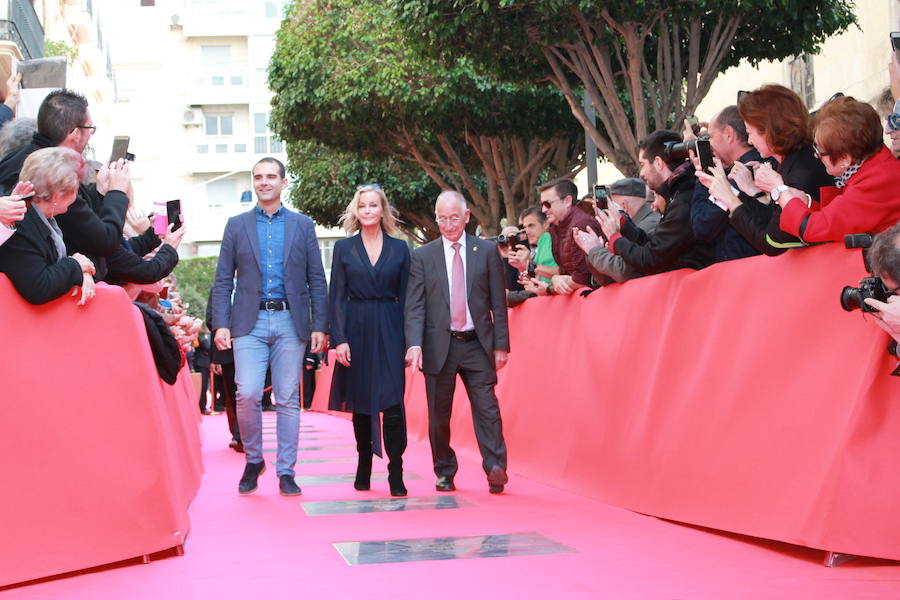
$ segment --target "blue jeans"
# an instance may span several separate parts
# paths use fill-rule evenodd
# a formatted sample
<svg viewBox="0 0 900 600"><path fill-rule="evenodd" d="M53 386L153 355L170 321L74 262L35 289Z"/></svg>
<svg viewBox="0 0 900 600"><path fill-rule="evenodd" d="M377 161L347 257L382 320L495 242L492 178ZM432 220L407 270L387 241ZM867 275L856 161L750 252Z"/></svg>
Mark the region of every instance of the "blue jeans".
<svg viewBox="0 0 900 600"><path fill-rule="evenodd" d="M247 335L234 338L235 379L237 387L237 417L247 463L263 463L261 432L262 428L261 401L267 368L271 362L273 397L277 405L277 449L276 470L278 475L294 475L298 444L300 412L299 407L299 379L306 345L298 338L289 310L273 311L260 310L253 330Z"/></svg>

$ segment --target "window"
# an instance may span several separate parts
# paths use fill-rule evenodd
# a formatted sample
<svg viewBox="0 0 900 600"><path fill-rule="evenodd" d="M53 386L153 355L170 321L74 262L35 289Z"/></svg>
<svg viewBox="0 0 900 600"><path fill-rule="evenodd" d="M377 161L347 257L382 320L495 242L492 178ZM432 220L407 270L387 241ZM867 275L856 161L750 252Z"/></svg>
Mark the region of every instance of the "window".
<svg viewBox="0 0 900 600"><path fill-rule="evenodd" d="M265 17L268 18L277 18L277 10L275 2L271 1L267 1L264 3Z"/></svg>
<svg viewBox="0 0 900 600"><path fill-rule="evenodd" d="M217 86L223 86L225 81L225 80L224 76L213 76L212 79L212 85Z"/></svg>
<svg viewBox="0 0 900 600"><path fill-rule="evenodd" d="M206 67L221 67L230 65L231 61L231 46L201 46L202 64Z"/></svg>
<svg viewBox="0 0 900 600"><path fill-rule="evenodd" d="M209 149L209 147L207 144L197 145L197 153L202 154L208 153Z"/></svg>
<svg viewBox="0 0 900 600"><path fill-rule="evenodd" d="M234 179L221 179L206 184L207 201L210 206L220 206L226 204L240 202L241 198L238 188L238 181Z"/></svg>
<svg viewBox="0 0 900 600"><path fill-rule="evenodd" d="M226 153L228 150L228 145L226 144L217 144L216 143L215 148L216 153Z"/></svg>
<svg viewBox="0 0 900 600"><path fill-rule="evenodd" d="M253 113L254 143L254 150L257 154L276 153L283 153L284 149L283 142L279 139L269 130L267 122L268 120L268 115L264 113Z"/></svg>
<svg viewBox="0 0 900 600"><path fill-rule="evenodd" d="M228 136L233 135L233 119L232 115L204 115L204 128L206 136Z"/></svg>
<svg viewBox="0 0 900 600"><path fill-rule="evenodd" d="M155 6L155 0L141 0L140 2L140 6L143 7L151 7Z"/></svg>
<svg viewBox="0 0 900 600"><path fill-rule="evenodd" d="M235 144L234 147L234 152L239 153L245 153L247 149L247 148L246 144Z"/></svg>
<svg viewBox="0 0 900 600"><path fill-rule="evenodd" d="M332 265L332 256L335 240L331 239L323 239L319 238L319 245L324 269L330 272Z"/></svg>
<svg viewBox="0 0 900 600"><path fill-rule="evenodd" d="M243 80L242 76L232 76L231 75L230 80L231 85L243 85Z"/></svg>

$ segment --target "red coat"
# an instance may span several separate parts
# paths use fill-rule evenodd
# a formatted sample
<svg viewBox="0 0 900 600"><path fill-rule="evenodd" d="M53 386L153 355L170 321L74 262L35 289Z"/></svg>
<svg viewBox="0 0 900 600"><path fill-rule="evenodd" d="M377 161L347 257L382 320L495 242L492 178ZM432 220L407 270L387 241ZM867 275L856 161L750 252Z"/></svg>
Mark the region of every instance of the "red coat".
<svg viewBox="0 0 900 600"><path fill-rule="evenodd" d="M807 208L803 200L796 198L789 200L783 209L780 220L780 229L809 242L843 241L843 235L858 233L879 233L900 221L900 163L885 146L874 156L865 161L859 171L852 176L844 188L823 187L821 191L821 207L813 203L813 208ZM801 225L808 214L808 218L804 231L800 232Z"/></svg>

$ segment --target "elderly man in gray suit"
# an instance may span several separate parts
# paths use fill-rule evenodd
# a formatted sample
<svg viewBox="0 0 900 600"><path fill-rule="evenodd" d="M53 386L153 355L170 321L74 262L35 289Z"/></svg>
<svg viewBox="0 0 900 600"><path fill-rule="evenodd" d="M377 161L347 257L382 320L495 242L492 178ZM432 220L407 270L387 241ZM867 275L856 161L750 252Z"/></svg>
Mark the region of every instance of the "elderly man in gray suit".
<svg viewBox="0 0 900 600"><path fill-rule="evenodd" d="M239 494L250 494L256 490L258 477L265 469L261 440L262 419L260 403L267 369L271 365L273 393L277 406L277 451L276 468L281 495L299 495L301 491L294 478L299 430L299 377L307 341L312 352L321 352L326 346L326 281L313 222L309 217L288 210L281 202L281 194L287 183L284 164L267 156L253 167L253 185L259 202L251 211L229 218L223 237L212 294L212 325L217 349L234 348L237 416L246 458L246 465L238 487Z"/></svg>
<svg viewBox="0 0 900 600"><path fill-rule="evenodd" d="M441 234L440 238L422 246L413 252L407 290L405 328L408 364L424 372L429 413L429 429L437 491L455 491L454 477L458 469L455 453L450 445L450 420L457 373L461 377L470 400L476 435L491 493L501 494L507 481L507 456L498 401L494 392L498 371L508 361L509 343L504 275L496 244L464 233L471 214L463 196L455 191L446 191L439 194L435 207L436 218Z"/></svg>

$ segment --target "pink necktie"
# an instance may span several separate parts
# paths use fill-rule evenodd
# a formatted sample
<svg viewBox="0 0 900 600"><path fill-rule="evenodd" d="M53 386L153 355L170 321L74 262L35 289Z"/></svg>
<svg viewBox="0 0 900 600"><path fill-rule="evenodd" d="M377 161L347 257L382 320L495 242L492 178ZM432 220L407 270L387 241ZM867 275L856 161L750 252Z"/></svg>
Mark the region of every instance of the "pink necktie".
<svg viewBox="0 0 900 600"><path fill-rule="evenodd" d="M451 329L455 331L463 331L466 324L466 292L465 273L462 258L460 254L461 243L455 241L451 246L455 252L452 263L451 315Z"/></svg>

